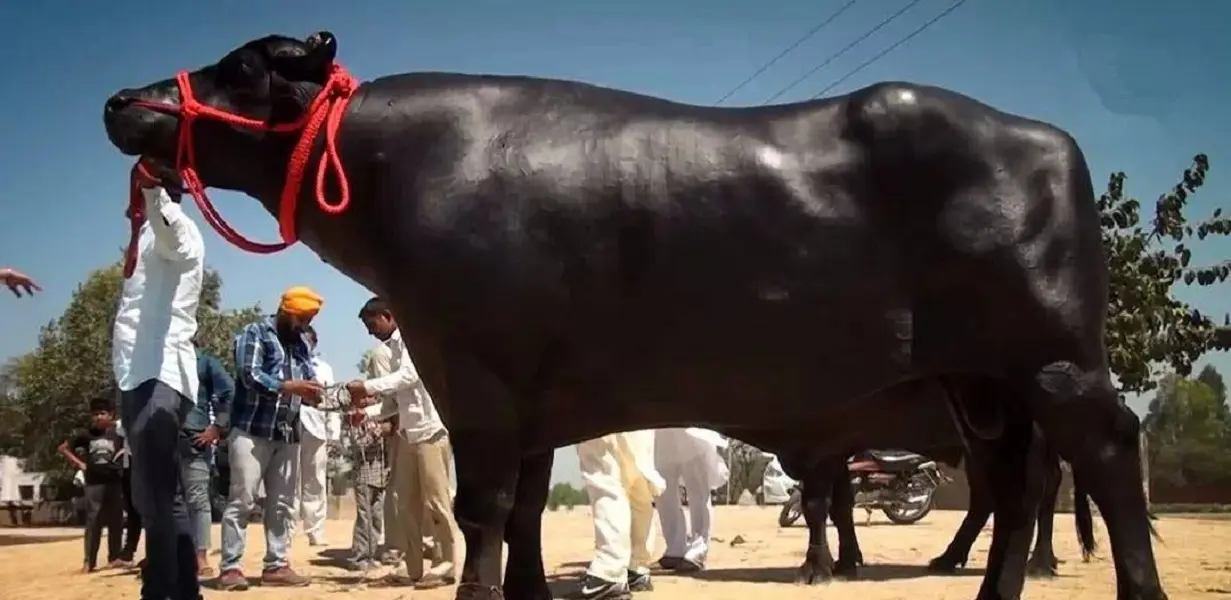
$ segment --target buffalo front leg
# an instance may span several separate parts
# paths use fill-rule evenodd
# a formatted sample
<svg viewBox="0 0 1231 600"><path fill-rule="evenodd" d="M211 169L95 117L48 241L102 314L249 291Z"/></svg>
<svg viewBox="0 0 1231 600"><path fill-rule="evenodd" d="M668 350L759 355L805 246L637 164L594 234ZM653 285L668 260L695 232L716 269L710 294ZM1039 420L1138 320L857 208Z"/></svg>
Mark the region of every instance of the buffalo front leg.
<svg viewBox="0 0 1231 600"><path fill-rule="evenodd" d="M1056 363L1043 368L1036 377L1032 408L1046 438L1073 467L1074 481L1080 481L1100 509L1110 542L1116 574L1117 600L1165 600L1167 596L1161 587L1151 541L1152 528L1147 511L1140 465L1140 420L1119 398L1106 369L1084 370L1070 363Z"/></svg>
<svg viewBox="0 0 1231 600"><path fill-rule="evenodd" d="M1059 560L1055 556L1053 544L1054 520L1057 500L1062 479L1058 455L1049 452L1046 457L1047 465L1042 496L1038 509L1037 520L1037 529L1035 546L1027 565L1027 575L1034 577L1054 577L1058 575ZM1036 443L1043 443L1046 447L1046 442L1036 430Z"/></svg>
<svg viewBox="0 0 1231 600"><path fill-rule="evenodd" d="M466 551L461 577L456 594L456 600L504 600L501 586L502 550L506 525L514 508L521 461L517 436L489 431L457 429L451 432L457 476L457 491L455 501L455 516L465 542Z"/></svg>
<svg viewBox="0 0 1231 600"><path fill-rule="evenodd" d="M834 575L848 579L855 579L858 575L858 567L864 562L855 527L853 515L855 496L849 472L846 468L842 468L838 476L833 478L832 495L828 513L837 533L839 542L839 554L834 569Z"/></svg>
<svg viewBox="0 0 1231 600"><path fill-rule="evenodd" d="M980 532L992 514L994 501L994 491L983 468L973 466L972 460L966 459L967 478L970 490L969 508L953 539L942 554L929 562L928 570L940 573L954 573L960 568L964 568L968 561L970 551Z"/></svg>
<svg viewBox="0 0 1231 600"><path fill-rule="evenodd" d="M514 506L509 515L505 530L505 540L508 545L508 557L504 580L504 592L507 600L552 600L553 596L546 579L542 555L542 515L547 502L554 452L550 450L522 458L516 490Z"/></svg>
<svg viewBox="0 0 1231 600"><path fill-rule="evenodd" d="M801 501L801 508L808 530L808 545L804 561L799 569L796 582L805 585L820 584L833 579L834 561L827 542L826 529L826 519L834 485L834 477L846 477L845 465L838 469L832 462L827 461L807 469L802 486Z"/></svg>

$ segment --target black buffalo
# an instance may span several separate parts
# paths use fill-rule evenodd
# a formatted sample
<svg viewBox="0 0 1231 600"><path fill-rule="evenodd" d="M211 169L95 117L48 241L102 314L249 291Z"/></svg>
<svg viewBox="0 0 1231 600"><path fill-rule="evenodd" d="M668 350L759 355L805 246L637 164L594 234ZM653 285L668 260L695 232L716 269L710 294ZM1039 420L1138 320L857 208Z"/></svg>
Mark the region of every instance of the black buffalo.
<svg viewBox="0 0 1231 600"><path fill-rule="evenodd" d="M876 413L909 419L921 437L959 427L973 464L984 466L995 493L995 528L980 600L1019 598L1045 464L1042 447L1031 442L1034 421L1089 487L1110 533L1120 599L1162 599L1138 465L1138 418L1116 397L1103 340L1109 278L1088 166L1073 137L1048 124L1004 113L952 91L907 83L881 83L830 99L752 108L706 108L572 81L430 72L388 76L361 85L344 113L336 150L349 176L351 206L339 214L316 207L311 185L298 192L297 224L304 242L331 265L390 301L421 373L451 433L459 479L455 512L467 545L459 598L550 599L542 565L540 524L555 448L614 431L696 424L820 466L853 447L879 447ZM271 123L293 122L325 84L337 50L333 35L321 33L305 41L275 35L250 42L183 78L197 99L213 107ZM195 167L206 184L246 192L276 214L294 137L205 118L195 124ZM108 137L124 154L144 156L170 184L180 118L150 103L178 104L186 92L171 78L112 96L103 110ZM807 581L827 578L832 561L819 528L800 573ZM503 539L510 545L506 575L501 579Z"/></svg>
<svg viewBox="0 0 1231 600"><path fill-rule="evenodd" d="M968 478L970 495L968 511L953 538L942 554L931 560L927 566L930 571L941 573L954 573L968 562L970 549L995 509L995 492L981 469L971 469ZM1054 554L1053 530L1056 505L1062 481L1062 474L1059 457L1050 453L1041 497L1037 510L1037 526L1035 546L1027 563L1027 573L1039 577L1055 577L1060 560ZM853 518L855 499L849 473L844 472L834 480L828 514L834 525L839 541L839 553L833 571L835 575L856 579L858 568L864 561ZM1096 549L1091 512L1084 492L1075 480L1073 490L1077 535L1084 559L1088 559ZM964 451L961 446L930 451L927 456L955 468L959 467ZM824 525L824 515L812 515L804 515L809 529Z"/></svg>

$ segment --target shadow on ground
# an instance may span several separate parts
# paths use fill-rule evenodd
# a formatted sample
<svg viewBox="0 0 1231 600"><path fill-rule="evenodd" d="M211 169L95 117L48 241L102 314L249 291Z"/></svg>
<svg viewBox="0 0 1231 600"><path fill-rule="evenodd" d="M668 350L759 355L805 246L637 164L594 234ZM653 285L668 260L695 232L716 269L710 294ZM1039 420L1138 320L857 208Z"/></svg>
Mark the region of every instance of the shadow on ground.
<svg viewBox="0 0 1231 600"><path fill-rule="evenodd" d="M798 571L797 566L789 567L727 568L713 568L690 575L681 575L704 581L736 582L793 583ZM927 577L939 575L928 571L926 567L921 565L889 564L882 563L861 566L855 579L859 581L889 581ZM967 568L952 576L962 576L981 577L986 573L984 568Z"/></svg>
<svg viewBox="0 0 1231 600"><path fill-rule="evenodd" d="M81 535L38 536L18 535L6 535L0 532L0 547L41 544L50 543L80 539Z"/></svg>

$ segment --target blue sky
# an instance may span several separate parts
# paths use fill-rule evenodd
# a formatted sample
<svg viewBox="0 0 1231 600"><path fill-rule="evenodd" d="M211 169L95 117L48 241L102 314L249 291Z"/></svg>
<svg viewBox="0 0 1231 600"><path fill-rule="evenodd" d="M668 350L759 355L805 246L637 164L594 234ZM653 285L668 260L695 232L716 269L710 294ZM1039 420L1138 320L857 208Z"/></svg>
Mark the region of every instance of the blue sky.
<svg viewBox="0 0 1231 600"><path fill-rule="evenodd" d="M111 261L128 236L123 215L129 161L109 146L101 125L101 104L115 90L170 76L178 69L210 63L241 42L269 33L305 35L324 28L338 35L340 60L361 79L417 69L526 74L577 79L702 104L711 104L843 4L846 0L626 0L622 2L460 0L438 3L371 0L360 3L315 0L200 3L42 1L0 3L0 33L7 61L0 87L0 262L34 274L47 291L32 302L0 298L0 360L23 353L36 343L38 328L63 310L73 289L86 273ZM1231 97L1231 84L1221 75L1231 61L1231 44L1218 26L1231 22L1231 3L1202 0L1035 0L971 0L901 47L834 87L832 95L882 80L906 80L950 87L1009 111L1050 121L1072 132L1085 150L1100 189L1112 169L1128 172L1130 192L1150 201L1171 184L1195 152L1208 152L1214 165L1210 182L1195 201L1194 216L1227 204L1231 167L1231 121L1219 110ZM314 286L328 302L317 323L324 351L341 376L354 375L357 358L372 342L353 315L369 293L298 247L271 257L248 256L207 232L208 262L223 273L225 304L273 303L281 289L298 283ZM906 4L910 0L863 0L733 96L726 104L759 104ZM924 0L779 98L780 102L809 98L945 9L954 0ZM245 234L267 242L277 239L276 222L248 197L216 191L212 196L226 218ZM1216 315L1231 311L1226 287L1181 291L1183 298ZM556 478L577 480L575 454L565 448L559 455ZM1231 242L1216 240L1199 248L1198 260L1231 255ZM1231 373L1227 354L1207 357L1225 373Z"/></svg>

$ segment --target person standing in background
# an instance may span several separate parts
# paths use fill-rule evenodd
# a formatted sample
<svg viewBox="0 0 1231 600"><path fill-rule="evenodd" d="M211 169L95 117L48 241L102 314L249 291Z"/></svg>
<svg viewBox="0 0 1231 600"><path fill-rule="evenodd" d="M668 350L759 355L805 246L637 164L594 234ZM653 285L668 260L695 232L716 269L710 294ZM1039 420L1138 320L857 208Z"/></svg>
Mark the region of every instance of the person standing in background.
<svg viewBox="0 0 1231 600"><path fill-rule="evenodd" d="M97 570L97 559L103 529L107 529L108 543L108 568L130 567L121 560L122 542L122 512L121 467L123 440L115 431L115 420L111 399L95 398L90 401L90 422L85 432L68 441L61 443L57 451L84 474L84 496L86 507L86 517L82 573L89 573Z"/></svg>
<svg viewBox="0 0 1231 600"><path fill-rule="evenodd" d="M391 402L386 395L375 399L373 404L361 410L352 409L346 422L351 432L352 448L352 463L356 465L352 473L357 515L353 528L351 567L362 571L377 562L396 564L402 558L399 550L390 547L382 557L380 552L388 540L401 544L401 535L386 536L386 531L396 527L396 502L389 499L394 496L388 485L390 458L393 443L388 434L393 431L388 421L393 415L381 415L382 407ZM379 342L369 353L364 364L364 374L367 379L382 377L392 372L389 347Z"/></svg>
<svg viewBox="0 0 1231 600"><path fill-rule="evenodd" d="M722 436L710 430L697 428L670 428L656 430L655 449L655 466L666 482L666 487L656 504L666 544L666 551L659 563L663 568L680 572L695 572L705 568L711 535L712 509L711 490L721 487L728 479L729 471L720 453L727 443ZM687 493L690 520L686 522L679 490L681 480Z"/></svg>
<svg viewBox="0 0 1231 600"><path fill-rule="evenodd" d="M184 417L196 401L198 385L195 350L191 342L197 331L197 315L204 277L204 243L199 230L178 203L179 195L173 197L161 188L141 188L145 218L138 233L132 270L123 282L112 334L112 367L120 395L120 415L125 425L127 445L131 459L133 496L145 530L146 558L142 573L141 597L146 600L198 600L200 595L191 525L183 496L180 438Z"/></svg>
<svg viewBox="0 0 1231 600"><path fill-rule="evenodd" d="M309 585L309 578L298 573L290 566L289 550L299 464L299 415L302 402L319 397L324 388L313 379L312 351L304 331L323 306L323 299L308 287L292 287L282 294L277 313L246 326L235 341L236 393L231 412L227 448L230 466L230 486L228 503L223 515L221 573L216 586L223 591L246 590L250 584L240 568L246 545L247 516L263 483L266 496L263 508L266 551L261 578L262 586L301 587Z"/></svg>
<svg viewBox="0 0 1231 600"><path fill-rule="evenodd" d="M654 541L657 536L654 524L654 499L665 489L665 483L653 466L655 434L653 429L612 434L579 443L577 447L579 466L591 505L595 536L595 555L583 577L578 595L583 600L621 600L630 597L631 592L653 590L650 571Z"/></svg>
<svg viewBox="0 0 1231 600"><path fill-rule="evenodd" d="M123 456L121 462L121 481L124 504L124 545L120 555L121 562L127 565L134 564L136 552L141 538L142 524L140 516L135 507L131 484L132 484L131 456L127 449L127 442L122 452ZM115 425L116 432L123 440L126 436L121 419L117 419ZM144 567L144 559L135 566Z"/></svg>
<svg viewBox="0 0 1231 600"><path fill-rule="evenodd" d="M327 546L324 530L328 507L326 495L327 487L328 445L340 440L341 414L334 412L327 413L304 404L300 409L299 477L296 499L296 515L301 516L310 546ZM304 330L305 338L312 350L312 363L315 380L325 388L334 383L332 367L321 358L316 331L309 325Z"/></svg>
<svg viewBox="0 0 1231 600"><path fill-rule="evenodd" d="M224 438L229 422L230 409L235 390L234 382L226 372L221 360L201 348L198 340L194 339L197 356L197 370L200 383L197 402L185 418L183 433L189 443L183 446L184 455L182 476L188 508L193 527L198 577L202 579L213 578L214 570L209 566L208 553L211 547L212 507L212 458L216 445Z"/></svg>

